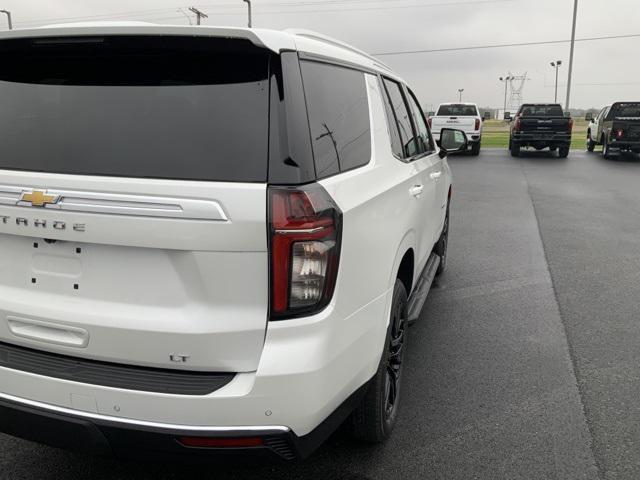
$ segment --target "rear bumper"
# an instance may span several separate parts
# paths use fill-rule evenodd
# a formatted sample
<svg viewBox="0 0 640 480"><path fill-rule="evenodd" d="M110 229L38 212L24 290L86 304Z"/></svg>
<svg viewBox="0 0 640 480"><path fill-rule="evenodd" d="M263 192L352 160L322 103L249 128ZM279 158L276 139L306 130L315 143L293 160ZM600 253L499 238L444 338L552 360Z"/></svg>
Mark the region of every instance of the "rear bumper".
<svg viewBox="0 0 640 480"><path fill-rule="evenodd" d="M136 459L141 457L160 458L167 460L194 459L200 458L246 456L275 461L289 461L305 458L319 446L337 426L344 421L366 391L366 385L356 391L322 423L306 436L298 437L288 427L278 426L197 427L135 421L71 410L0 394L0 430L7 434L55 447L97 455ZM190 439L200 438L231 442L231 446L201 447L187 446L180 441L186 437ZM249 442L251 446L238 446L244 441Z"/></svg>
<svg viewBox="0 0 640 480"><path fill-rule="evenodd" d="M335 423L344 420L353 406L349 400L366 385L377 369L384 339L384 319L388 317L391 291L387 291L349 316L339 315L331 305L316 316L271 323L268 328L258 371L238 373L228 384L207 395L191 395L134 390L79 382L0 366L0 432L63 447L124 456L131 445L134 451L166 452L170 455L208 455L219 452L184 447L176 442L176 436L259 436L265 440L263 446L237 449L242 452L269 456L285 442L289 451L276 452L281 459L303 458L330 434ZM226 447L222 453L235 453Z"/></svg>
<svg viewBox="0 0 640 480"><path fill-rule="evenodd" d="M468 142L470 143L476 143L481 142L482 132L474 131L465 132L466 136L467 134ZM440 133L439 131L437 132L432 132L432 135L435 141L438 142L440 141ZM454 127L449 127L452 128L456 128Z"/></svg>
<svg viewBox="0 0 640 480"><path fill-rule="evenodd" d="M623 139L621 140L617 140L612 138L610 143L610 147L616 149L638 151L640 151L640 141L631 141Z"/></svg>
<svg viewBox="0 0 640 480"><path fill-rule="evenodd" d="M543 145L559 147L564 146L570 146L571 142L571 135L561 134L543 135L532 133L513 134L511 141L522 146L533 145L531 146Z"/></svg>

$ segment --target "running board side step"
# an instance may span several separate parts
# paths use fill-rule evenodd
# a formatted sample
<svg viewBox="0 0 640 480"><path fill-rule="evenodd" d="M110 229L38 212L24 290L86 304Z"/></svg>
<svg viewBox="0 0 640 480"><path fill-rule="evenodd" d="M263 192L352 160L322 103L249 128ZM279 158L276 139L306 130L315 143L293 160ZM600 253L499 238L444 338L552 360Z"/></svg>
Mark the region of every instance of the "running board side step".
<svg viewBox="0 0 640 480"><path fill-rule="evenodd" d="M422 309L425 303L440 263L440 257L434 253L432 253L428 260L426 265L422 272L412 293L409 300L408 311L408 321L413 322L418 319Z"/></svg>

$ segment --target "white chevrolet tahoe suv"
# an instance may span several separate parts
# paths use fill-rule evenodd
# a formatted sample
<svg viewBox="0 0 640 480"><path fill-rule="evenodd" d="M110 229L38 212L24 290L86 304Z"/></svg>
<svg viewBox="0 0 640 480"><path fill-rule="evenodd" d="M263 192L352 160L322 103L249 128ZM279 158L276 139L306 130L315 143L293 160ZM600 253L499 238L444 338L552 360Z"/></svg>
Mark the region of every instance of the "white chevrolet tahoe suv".
<svg viewBox="0 0 640 480"><path fill-rule="evenodd" d="M451 177L445 151L436 148L416 98L398 76L369 56L341 43L313 33L222 28L102 24L62 26L2 33L0 40L0 432L54 445L114 455L253 453L292 459L306 456L346 419L357 437L370 442L386 439L396 421L408 322L417 318L436 271L442 271L446 257ZM442 143L450 150L465 149L466 135L451 129Z"/></svg>
<svg viewBox="0 0 640 480"><path fill-rule="evenodd" d="M439 105L436 115L428 119L431 130L436 142L440 142L440 133L442 128L452 128L464 130L469 140L469 145L472 155L476 156L480 154L481 146L483 121L476 104L470 103L445 103Z"/></svg>

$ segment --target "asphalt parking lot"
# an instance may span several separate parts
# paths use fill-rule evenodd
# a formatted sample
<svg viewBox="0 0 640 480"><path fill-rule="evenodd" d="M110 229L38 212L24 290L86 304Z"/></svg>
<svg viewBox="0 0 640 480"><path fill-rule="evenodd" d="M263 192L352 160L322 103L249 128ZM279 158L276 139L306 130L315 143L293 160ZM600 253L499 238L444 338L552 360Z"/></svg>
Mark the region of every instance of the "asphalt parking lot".
<svg viewBox="0 0 640 480"><path fill-rule="evenodd" d="M640 245L640 159L630 158L607 161L597 154L572 151L568 159L553 158L546 154L531 154L515 160L502 150L484 150L479 157L461 156L450 159L454 175L451 240L448 270L435 286L420 319L412 328L399 424L391 440L384 446L360 446L339 432L305 463L273 466L255 465L190 466L123 462L73 454L0 435L0 479L119 478L212 478L409 479L426 478L459 479L628 479L640 477Z"/></svg>

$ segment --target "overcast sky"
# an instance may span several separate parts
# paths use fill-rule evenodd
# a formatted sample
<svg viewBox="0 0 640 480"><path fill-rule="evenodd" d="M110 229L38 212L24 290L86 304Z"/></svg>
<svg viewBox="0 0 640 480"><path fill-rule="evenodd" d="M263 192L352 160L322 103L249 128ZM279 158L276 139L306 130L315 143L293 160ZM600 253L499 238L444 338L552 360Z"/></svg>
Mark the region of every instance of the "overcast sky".
<svg viewBox="0 0 640 480"><path fill-rule="evenodd" d="M311 29L336 37L371 53L379 53L570 39L573 0L253 0L254 26L278 29L293 27ZM548 45L379 56L413 86L424 106L457 100L457 88L465 88L463 100L475 102L482 106L502 107L504 90L498 79L501 75L529 73L524 92L524 101L553 101L555 74L549 62L561 59L559 98L564 102L568 71L569 43ZM12 11L15 29L71 21L102 20L141 20L159 23L186 24L189 19L177 10L194 5L210 16L204 22L211 25L245 25L246 9L241 0L194 0L201 3L182 3L178 0L0 0L0 7ZM572 106L580 108L599 107L616 100L640 100L640 65L637 61L640 37L634 38L580 42L576 44ZM577 38L640 34L640 0L579 0ZM5 19L0 17L0 28L6 28Z"/></svg>

